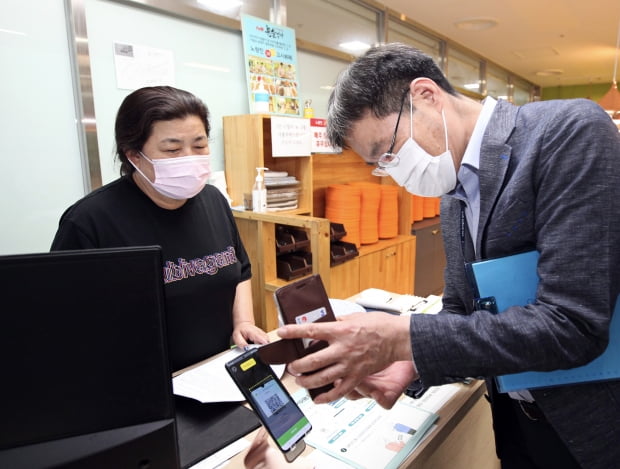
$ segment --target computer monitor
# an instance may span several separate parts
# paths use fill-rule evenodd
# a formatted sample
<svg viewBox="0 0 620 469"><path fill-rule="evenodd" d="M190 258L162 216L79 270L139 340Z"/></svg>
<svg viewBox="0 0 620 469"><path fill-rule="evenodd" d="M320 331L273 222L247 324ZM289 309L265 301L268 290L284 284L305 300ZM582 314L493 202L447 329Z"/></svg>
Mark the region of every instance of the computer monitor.
<svg viewBox="0 0 620 469"><path fill-rule="evenodd" d="M2 375L0 390L0 467L20 468L69 467L176 468L179 464L170 369L167 354L163 294L162 264L159 246L0 256L0 368Z"/></svg>

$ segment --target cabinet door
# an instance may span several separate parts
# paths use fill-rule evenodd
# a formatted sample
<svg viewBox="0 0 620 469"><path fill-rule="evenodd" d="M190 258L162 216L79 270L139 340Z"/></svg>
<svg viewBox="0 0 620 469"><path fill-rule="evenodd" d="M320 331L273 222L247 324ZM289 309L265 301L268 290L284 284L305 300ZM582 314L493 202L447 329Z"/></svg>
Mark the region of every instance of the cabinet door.
<svg viewBox="0 0 620 469"><path fill-rule="evenodd" d="M378 288L401 294L413 294L413 288L415 239L410 239L405 242L394 245L373 253L360 257L360 291L369 288Z"/></svg>
<svg viewBox="0 0 620 469"><path fill-rule="evenodd" d="M441 233L440 225L438 221L434 223L415 230L414 224L414 232L417 241L416 246L416 270L414 292L417 296L427 296L431 294L440 294L443 290L443 274L446 262Z"/></svg>
<svg viewBox="0 0 620 469"><path fill-rule="evenodd" d="M360 269L359 258L356 257L341 264L331 267L330 297L340 299L347 299L359 293L360 289Z"/></svg>
<svg viewBox="0 0 620 469"><path fill-rule="evenodd" d="M415 271L416 239L411 239L398 245L395 260L394 286L391 291L401 294L413 294Z"/></svg>

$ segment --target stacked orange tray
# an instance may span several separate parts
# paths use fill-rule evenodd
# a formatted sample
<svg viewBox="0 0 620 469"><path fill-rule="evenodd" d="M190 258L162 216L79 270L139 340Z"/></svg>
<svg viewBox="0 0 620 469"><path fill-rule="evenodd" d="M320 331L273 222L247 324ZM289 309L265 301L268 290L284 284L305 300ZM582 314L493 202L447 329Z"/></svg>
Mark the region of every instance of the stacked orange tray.
<svg viewBox="0 0 620 469"><path fill-rule="evenodd" d="M437 216L437 206L436 206L438 198L434 197L423 197L423 214L424 218L431 218Z"/></svg>
<svg viewBox="0 0 620 469"><path fill-rule="evenodd" d="M412 200L411 203L411 218L413 222L420 221L424 219L424 204L423 197L411 194L410 195Z"/></svg>
<svg viewBox="0 0 620 469"><path fill-rule="evenodd" d="M399 189L397 186L385 185L380 185L381 195L378 223L378 234L380 239L384 239L396 237L398 234L399 212L398 199Z"/></svg>
<svg viewBox="0 0 620 469"><path fill-rule="evenodd" d="M380 184L369 182L353 182L349 184L360 188L361 192L360 219L360 244L369 244L376 243L379 238L379 213L382 194Z"/></svg>
<svg viewBox="0 0 620 469"><path fill-rule="evenodd" d="M331 222L343 224L347 234L341 240L352 243L357 247L361 246L360 231L361 191L360 187L349 184L337 184L326 187L325 210L325 215Z"/></svg>

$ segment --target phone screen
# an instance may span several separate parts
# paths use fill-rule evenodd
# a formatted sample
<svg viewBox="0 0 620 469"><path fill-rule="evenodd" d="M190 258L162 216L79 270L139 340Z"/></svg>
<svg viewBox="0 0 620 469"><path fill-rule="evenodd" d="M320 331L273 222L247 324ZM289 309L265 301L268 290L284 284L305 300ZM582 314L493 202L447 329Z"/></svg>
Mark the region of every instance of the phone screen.
<svg viewBox="0 0 620 469"><path fill-rule="evenodd" d="M256 354L256 350L252 350L227 363L226 368L272 437L284 453L290 450L311 430L311 424L281 383L270 367L260 360Z"/></svg>

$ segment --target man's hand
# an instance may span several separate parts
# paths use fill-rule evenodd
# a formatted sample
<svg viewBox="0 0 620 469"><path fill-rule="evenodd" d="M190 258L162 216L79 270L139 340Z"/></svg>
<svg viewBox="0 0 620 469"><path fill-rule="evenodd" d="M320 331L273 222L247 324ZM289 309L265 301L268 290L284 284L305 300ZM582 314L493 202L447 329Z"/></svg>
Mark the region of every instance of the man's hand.
<svg viewBox="0 0 620 469"><path fill-rule="evenodd" d="M410 383L418 377L412 361L397 361L383 370L367 377L358 384L354 390L347 394L347 398L353 400L366 397L370 397L376 401L384 408L388 409L392 407L396 402Z"/></svg>
<svg viewBox="0 0 620 469"><path fill-rule="evenodd" d="M297 383L307 389L316 388L334 382L335 388L314 398L316 403L326 403L347 395L367 376L383 370L396 361L412 361L412 356L409 329L410 318L406 316L395 316L385 313L373 312L347 315L338 321L300 325L287 325L278 329L278 335L283 338L309 338L328 341L329 346L289 364L288 371L297 376Z"/></svg>

